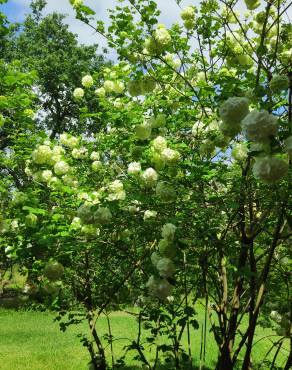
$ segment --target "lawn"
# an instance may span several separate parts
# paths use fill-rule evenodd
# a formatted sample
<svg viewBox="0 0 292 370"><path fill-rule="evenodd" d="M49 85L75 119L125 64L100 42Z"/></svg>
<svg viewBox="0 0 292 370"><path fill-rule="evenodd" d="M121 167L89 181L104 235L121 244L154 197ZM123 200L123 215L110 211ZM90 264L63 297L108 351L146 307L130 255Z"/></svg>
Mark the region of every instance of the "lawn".
<svg viewBox="0 0 292 370"><path fill-rule="evenodd" d="M58 324L53 322L54 317L54 313L42 312L34 312L16 311L0 309L0 370L82 370L88 369L87 363L89 359L86 348L82 347L77 336L78 332L87 330L86 324L80 324L79 326L71 327L64 333L60 332ZM114 353L116 359L123 353L123 346L129 343L129 338L134 339L137 332L137 324L135 318L122 312L116 312L111 314L111 323L113 336L116 340L114 343ZM214 369L214 362L216 358L216 348L213 340L212 333L208 333L207 348L207 364L210 369ZM270 346L269 339L264 339L254 346L253 356L254 360L260 359L268 350ZM199 340L199 335L196 331L196 340L192 340L193 357L198 359L200 351ZM103 334L107 332L107 322L105 317L101 317L98 323L98 331ZM268 330L259 329L256 341L260 338L273 333ZM135 363L132 359L134 353L128 356L129 369L135 369ZM278 366L285 360L285 355L281 354ZM203 315L203 311L198 314L198 320ZM110 360L110 356L109 348L107 348L108 357ZM186 345L186 336L182 339ZM265 364L261 369L268 369ZM151 353L148 352L148 357L151 358ZM272 337L274 341L278 337ZM288 347L288 341L285 345Z"/></svg>

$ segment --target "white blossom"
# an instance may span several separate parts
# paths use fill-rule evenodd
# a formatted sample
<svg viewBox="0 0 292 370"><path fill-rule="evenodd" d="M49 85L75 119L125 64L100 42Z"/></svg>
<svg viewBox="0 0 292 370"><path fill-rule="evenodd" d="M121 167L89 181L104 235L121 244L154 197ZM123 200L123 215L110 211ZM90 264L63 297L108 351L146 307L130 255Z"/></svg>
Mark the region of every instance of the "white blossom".
<svg viewBox="0 0 292 370"><path fill-rule="evenodd" d="M150 218L155 218L157 216L157 212L156 211L146 210L144 213L144 218L143 216L144 221Z"/></svg>
<svg viewBox="0 0 292 370"><path fill-rule="evenodd" d="M180 157L180 155L178 151L169 148L165 148L167 149L162 150L161 155L161 159L167 163L172 164L178 161Z"/></svg>
<svg viewBox="0 0 292 370"><path fill-rule="evenodd" d="M152 145L155 150L159 152L161 152L165 149L167 148L167 142L165 138L161 136L157 136L159 137L156 137L153 141Z"/></svg>
<svg viewBox="0 0 292 370"><path fill-rule="evenodd" d="M73 92L73 94L74 98L79 99L83 98L84 94L84 90L81 88L76 88Z"/></svg>
<svg viewBox="0 0 292 370"><path fill-rule="evenodd" d="M54 167L54 172L58 175L62 175L68 172L70 168L68 164L64 161L59 161L61 162L57 162Z"/></svg>
<svg viewBox="0 0 292 370"><path fill-rule="evenodd" d="M140 173L141 169L141 164L138 162L131 162L130 164L129 162L127 173L128 171L128 174L134 175Z"/></svg>
<svg viewBox="0 0 292 370"><path fill-rule="evenodd" d="M46 170L42 171L42 180L46 182L49 182L51 179L53 174L51 170Z"/></svg>
<svg viewBox="0 0 292 370"><path fill-rule="evenodd" d="M92 76L88 75L87 75L83 77L82 80L82 85L87 88L91 87L92 86L94 82Z"/></svg>
<svg viewBox="0 0 292 370"><path fill-rule="evenodd" d="M278 130L277 119L274 115L270 114L264 110L260 111L254 110L244 118L242 122L242 126L246 134L246 137L250 140L259 142L264 141L271 136L275 136Z"/></svg>
<svg viewBox="0 0 292 370"><path fill-rule="evenodd" d="M177 227L171 223L166 223L162 228L162 237L167 240L173 240Z"/></svg>
<svg viewBox="0 0 292 370"><path fill-rule="evenodd" d="M104 224L110 222L112 217L112 214L109 208L105 207L99 207L97 211L94 214L94 220L99 223Z"/></svg>
<svg viewBox="0 0 292 370"><path fill-rule="evenodd" d="M230 125L238 123L249 113L249 103L247 98L243 97L231 97L226 100L221 106L219 110L219 113L224 122L230 124Z"/></svg>
<svg viewBox="0 0 292 370"><path fill-rule="evenodd" d="M170 259L166 257L163 257L159 259L156 265L156 267L160 275L165 278L169 277L173 275L175 271L175 267L171 259Z"/></svg>
<svg viewBox="0 0 292 370"><path fill-rule="evenodd" d="M153 168L149 167L143 172L141 176L144 181L146 185L151 185L155 184L158 178L158 174L157 173Z"/></svg>
<svg viewBox="0 0 292 370"><path fill-rule="evenodd" d="M275 157L268 156L262 157L257 158L255 163L253 167L253 173L255 177L267 183L273 183L278 181L282 179L286 174L288 170L288 164L283 160Z"/></svg>

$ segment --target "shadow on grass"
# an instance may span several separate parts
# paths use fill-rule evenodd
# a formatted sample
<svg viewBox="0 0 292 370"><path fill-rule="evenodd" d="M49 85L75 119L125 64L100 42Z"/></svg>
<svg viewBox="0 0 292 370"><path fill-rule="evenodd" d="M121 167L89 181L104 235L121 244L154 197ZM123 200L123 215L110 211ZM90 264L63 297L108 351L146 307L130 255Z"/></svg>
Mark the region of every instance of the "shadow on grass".
<svg viewBox="0 0 292 370"><path fill-rule="evenodd" d="M145 368L137 366L133 366L126 366L118 369L121 370L144 370ZM164 365L159 365L161 366L157 367L157 370L175 370L175 367L170 367L169 363ZM187 366L180 369L184 370L198 370L200 369L199 366L195 365L191 366L193 367ZM212 368L204 366L204 367L201 368L201 370L214 370L214 368Z"/></svg>

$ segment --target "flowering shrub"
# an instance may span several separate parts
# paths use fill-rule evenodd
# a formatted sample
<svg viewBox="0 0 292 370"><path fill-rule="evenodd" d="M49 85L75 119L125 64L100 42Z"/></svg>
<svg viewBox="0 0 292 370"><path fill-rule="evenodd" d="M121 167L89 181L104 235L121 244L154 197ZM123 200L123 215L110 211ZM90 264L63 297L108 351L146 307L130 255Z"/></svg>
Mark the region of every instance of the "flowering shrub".
<svg viewBox="0 0 292 370"><path fill-rule="evenodd" d="M13 237L17 228L31 240L38 240L39 234L35 227L40 224L44 244L52 240L46 250L46 259L53 258L64 265L64 279L76 279L75 297L86 308L92 334L95 311L101 313L112 304L123 303L118 297L122 286L130 285L129 298L146 302L143 309L152 311L158 322L165 320L173 343L167 360L175 369L186 364L179 358L192 358L185 351L179 352L181 335L188 325L198 326L193 320L193 297L200 297L210 318L210 329L218 346L217 370L232 368L242 360L244 370L252 366L251 353L256 325L265 303L266 282L281 275L273 265L276 250L281 243L288 249L291 227L289 207L291 140L291 100L284 100L288 72L286 55L290 46L287 31L279 32L281 24L278 10L269 2L266 12L239 14L230 3L220 10L216 1L205 1L197 8L190 6L182 10L180 23L168 27L158 23L156 3L139 0L124 6L117 6L111 13L111 24L108 30L102 22L92 25L118 53L118 63L97 72L97 76L80 76L80 84L85 88L76 87L73 94L80 104L80 120L96 117L100 129L93 134L77 137L65 132L53 140L41 138L27 162L25 170L35 194L31 200L16 194L10 206L12 216L8 223L1 221L2 232ZM105 369L105 354L97 335L86 342L94 368ZM93 12L81 2L73 3L78 18L90 24ZM88 114L87 97L92 92L102 111ZM137 350L141 362L153 369L143 354L143 347L135 342L130 349ZM248 315L247 328L237 342L238 329L243 315ZM258 1L246 1L247 10L254 10L260 5ZM206 347L206 323L202 323L202 346ZM163 350L153 338L148 342L156 346L157 358ZM93 341L96 346L100 362L92 349ZM284 293L286 285L282 280L279 290ZM167 320L163 309L173 314ZM193 35L199 42L194 46L191 42ZM270 39L275 36L279 38L275 45ZM182 330L180 336L176 332L179 326Z"/></svg>

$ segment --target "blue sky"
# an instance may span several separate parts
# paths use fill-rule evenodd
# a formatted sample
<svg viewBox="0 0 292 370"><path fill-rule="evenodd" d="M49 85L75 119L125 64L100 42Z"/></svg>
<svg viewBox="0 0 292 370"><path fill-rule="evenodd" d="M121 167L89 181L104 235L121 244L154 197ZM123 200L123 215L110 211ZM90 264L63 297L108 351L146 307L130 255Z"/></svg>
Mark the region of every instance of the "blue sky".
<svg viewBox="0 0 292 370"><path fill-rule="evenodd" d="M14 1L9 1L8 3L0 5L0 11L7 15L8 19L13 22L18 21L16 22L21 21L24 19L24 15L28 12L28 8L22 3L16 0Z"/></svg>
<svg viewBox="0 0 292 370"><path fill-rule="evenodd" d="M47 5L45 9L45 15L54 11L61 13L67 14L66 21L69 25L72 32L78 34L79 41L86 44L99 43L101 47L106 46L105 41L92 32L90 28L81 22L75 19L74 12L68 0L47 0ZM19 22L23 20L25 15L30 11L29 5L31 0L8 0L8 4L0 5L0 11L3 11L8 17L10 21L15 22L15 21ZM161 11L161 15L159 21L169 26L180 19L180 10L174 0L156 0L158 7ZM109 24L109 19L107 9L112 8L119 4L118 0L84 0L84 3L96 11L96 18L102 20L107 24ZM184 7L190 5L198 5L201 0L183 0L180 6ZM243 13L247 10L243 0L239 0L236 5L236 9ZM292 6L288 11L290 19L292 18ZM262 7L266 2L262 0Z"/></svg>

